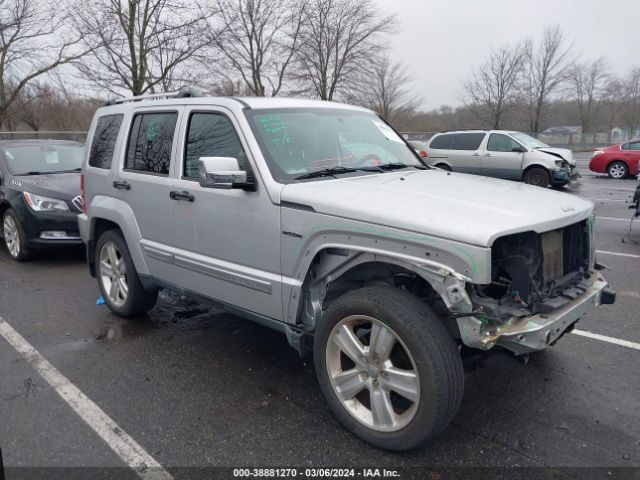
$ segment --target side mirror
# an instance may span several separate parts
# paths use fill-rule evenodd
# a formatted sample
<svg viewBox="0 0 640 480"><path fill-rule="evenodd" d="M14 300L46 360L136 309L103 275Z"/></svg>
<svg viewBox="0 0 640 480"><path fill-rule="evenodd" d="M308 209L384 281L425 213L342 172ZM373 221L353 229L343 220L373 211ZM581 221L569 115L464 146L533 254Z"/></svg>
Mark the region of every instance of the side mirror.
<svg viewBox="0 0 640 480"><path fill-rule="evenodd" d="M517 153L525 153L526 151L523 147L519 146L512 148L512 152Z"/></svg>
<svg viewBox="0 0 640 480"><path fill-rule="evenodd" d="M229 189L237 188L252 189L254 185L247 182L247 172L241 169L237 158L227 157L200 157L198 162L199 164L199 182L201 186L206 188Z"/></svg>

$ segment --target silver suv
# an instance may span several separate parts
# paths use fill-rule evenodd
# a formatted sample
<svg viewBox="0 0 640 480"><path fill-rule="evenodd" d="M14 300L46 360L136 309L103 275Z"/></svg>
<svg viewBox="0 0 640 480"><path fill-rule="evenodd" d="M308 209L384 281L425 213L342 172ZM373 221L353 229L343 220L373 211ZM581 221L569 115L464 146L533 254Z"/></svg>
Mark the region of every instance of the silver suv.
<svg viewBox="0 0 640 480"><path fill-rule="evenodd" d="M440 433L456 415L463 394L462 346L485 351L499 345L521 356L553 345L586 312L615 298L594 262L593 205L576 197L523 185L456 174L424 166L418 154L383 119L363 108L320 101L254 98L211 98L168 95L123 100L97 110L88 139L88 155L83 170L84 213L79 216L80 232L87 246L89 267L113 313L125 317L140 315L154 306L159 288L168 288L214 304L284 333L291 345L302 354L313 353L318 381L332 411L347 428L370 443L391 450L407 450Z"/></svg>
<svg viewBox="0 0 640 480"><path fill-rule="evenodd" d="M576 180L579 176L571 150L551 147L528 135L520 132L496 130L474 130L470 131L454 131L437 134L431 138L426 152L429 164L446 170L512 180L523 181L528 184L542 187L555 186L562 186Z"/></svg>

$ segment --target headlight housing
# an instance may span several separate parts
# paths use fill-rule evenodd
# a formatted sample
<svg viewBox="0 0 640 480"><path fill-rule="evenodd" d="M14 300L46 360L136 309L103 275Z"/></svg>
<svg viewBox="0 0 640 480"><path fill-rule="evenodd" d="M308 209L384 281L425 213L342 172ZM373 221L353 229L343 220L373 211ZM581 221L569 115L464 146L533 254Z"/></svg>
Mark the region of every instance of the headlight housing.
<svg viewBox="0 0 640 480"><path fill-rule="evenodd" d="M38 195L27 192L23 192L24 198L27 204L33 210L39 212L63 212L70 211L67 203L63 200Z"/></svg>

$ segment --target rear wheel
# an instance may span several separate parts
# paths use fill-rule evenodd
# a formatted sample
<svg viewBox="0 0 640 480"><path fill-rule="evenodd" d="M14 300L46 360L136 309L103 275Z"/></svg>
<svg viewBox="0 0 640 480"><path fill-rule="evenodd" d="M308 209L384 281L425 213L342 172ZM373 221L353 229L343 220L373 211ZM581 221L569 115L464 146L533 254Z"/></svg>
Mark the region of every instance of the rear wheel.
<svg viewBox="0 0 640 480"><path fill-rule="evenodd" d="M317 377L324 395L332 411L345 427L364 440L381 448L398 451L411 449L436 436L450 423L460 406L463 389L462 363L456 345L439 318L422 302L414 296L400 289L389 287L366 287L346 294L331 304L324 314L314 338L314 352Z"/></svg>
<svg viewBox="0 0 640 480"><path fill-rule="evenodd" d="M15 261L27 261L31 256L31 250L28 248L26 235L22 226L14 210L10 208L4 212L2 220L2 225L4 240L5 244L10 255Z"/></svg>
<svg viewBox="0 0 640 480"><path fill-rule="evenodd" d="M122 234L116 230L110 230L103 233L98 240L96 251L98 283L105 302L114 314L124 317L133 317L145 313L155 305L158 294L158 290L148 291L143 288Z"/></svg>
<svg viewBox="0 0 640 480"><path fill-rule="evenodd" d="M539 167L533 167L526 172L524 176L524 181L528 184L545 188L549 186L550 182L550 176L548 172L545 168Z"/></svg>
<svg viewBox="0 0 640 480"><path fill-rule="evenodd" d="M607 172L610 177L616 179L622 179L627 177L628 173L628 166L624 162L620 161L613 161L607 168Z"/></svg>

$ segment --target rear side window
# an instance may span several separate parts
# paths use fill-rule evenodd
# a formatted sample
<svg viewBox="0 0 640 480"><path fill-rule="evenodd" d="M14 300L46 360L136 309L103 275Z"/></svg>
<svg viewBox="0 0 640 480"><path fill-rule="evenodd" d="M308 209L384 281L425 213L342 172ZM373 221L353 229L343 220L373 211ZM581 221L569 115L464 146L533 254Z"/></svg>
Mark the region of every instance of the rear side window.
<svg viewBox="0 0 640 480"><path fill-rule="evenodd" d="M115 145L123 117L122 113L117 115L108 115L100 117L97 122L91 146L89 158L89 166L106 169L110 169L111 167Z"/></svg>
<svg viewBox="0 0 640 480"><path fill-rule="evenodd" d="M628 150L640 150L640 141L636 142L632 142L628 144Z"/></svg>
<svg viewBox="0 0 640 480"><path fill-rule="evenodd" d="M435 149L449 149L455 136L456 135L450 134L443 134L445 135L440 135L433 139L430 144L430 148Z"/></svg>
<svg viewBox="0 0 640 480"><path fill-rule="evenodd" d="M238 136L232 123L226 116L215 113L195 113L190 116L185 149L185 157L182 175L186 178L198 178L198 161L200 157L232 157L238 159L241 169L245 168L246 157Z"/></svg>
<svg viewBox="0 0 640 480"><path fill-rule="evenodd" d="M169 174L170 161L177 118L177 113L149 113L137 114L134 118L130 136L125 165L125 169L135 171L165 175Z"/></svg>
<svg viewBox="0 0 640 480"><path fill-rule="evenodd" d="M485 136L485 133L463 133L455 135L451 149L454 150L477 150Z"/></svg>
<svg viewBox="0 0 640 480"><path fill-rule="evenodd" d="M512 152L512 149L522 147L519 143L507 136L502 134L491 134L488 141L487 146L487 150L491 151L500 152Z"/></svg>

